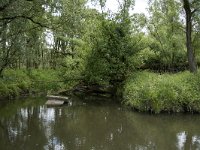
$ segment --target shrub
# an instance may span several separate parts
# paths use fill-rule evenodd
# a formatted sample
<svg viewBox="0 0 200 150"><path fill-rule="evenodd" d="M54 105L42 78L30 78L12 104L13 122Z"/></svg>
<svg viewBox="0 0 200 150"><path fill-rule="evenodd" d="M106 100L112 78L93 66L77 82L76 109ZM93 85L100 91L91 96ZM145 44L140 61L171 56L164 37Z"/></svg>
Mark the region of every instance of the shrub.
<svg viewBox="0 0 200 150"><path fill-rule="evenodd" d="M32 81L31 90L38 92L41 91L45 92L52 91L58 91L62 86L58 73L54 70L32 70L30 74L30 77Z"/></svg>
<svg viewBox="0 0 200 150"><path fill-rule="evenodd" d="M200 88L199 84L200 82L199 78L200 74L199 73L195 75L188 72L183 72L175 74L162 74L162 75L150 72L145 71L143 72L138 72L130 76L126 82L124 87L124 91L123 95L125 104L130 106L137 110L142 111L151 111L149 112L159 113L163 111L170 112L182 112L186 111L195 112L200 112L200 93L198 92Z"/></svg>
<svg viewBox="0 0 200 150"><path fill-rule="evenodd" d="M58 74L55 70L41 70L37 69L27 72L27 70L18 70L8 69L4 71L3 78L0 79L0 97L2 98L6 97L10 97L10 98L18 96L21 94L28 94L32 93L36 94L43 93L49 93L53 92L58 91L63 88L64 88L64 85L61 81L60 83L60 78Z"/></svg>

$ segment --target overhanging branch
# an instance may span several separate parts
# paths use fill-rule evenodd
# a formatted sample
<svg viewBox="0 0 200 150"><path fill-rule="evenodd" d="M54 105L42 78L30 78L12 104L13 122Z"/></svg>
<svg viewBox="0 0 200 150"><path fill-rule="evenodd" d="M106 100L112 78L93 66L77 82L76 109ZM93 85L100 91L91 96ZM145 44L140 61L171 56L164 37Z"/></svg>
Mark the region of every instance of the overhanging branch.
<svg viewBox="0 0 200 150"><path fill-rule="evenodd" d="M36 24L41 27L50 28L50 27L44 24L42 24L42 23L35 20L31 17L23 15L19 15L21 16L16 16L6 17L0 18L0 21L8 20L10 22L13 20L20 18L23 18L29 20L33 23Z"/></svg>

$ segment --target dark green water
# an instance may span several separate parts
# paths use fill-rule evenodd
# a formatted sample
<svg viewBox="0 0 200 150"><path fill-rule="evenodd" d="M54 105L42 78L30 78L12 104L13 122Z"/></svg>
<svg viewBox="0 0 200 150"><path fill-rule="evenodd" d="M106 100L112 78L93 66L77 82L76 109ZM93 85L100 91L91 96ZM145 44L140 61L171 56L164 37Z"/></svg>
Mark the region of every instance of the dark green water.
<svg viewBox="0 0 200 150"><path fill-rule="evenodd" d="M153 149L162 150L200 150L200 115L152 115L137 113L121 108L119 105L110 103L91 102L82 102L75 99L71 106L55 107L47 108L44 104L46 99L26 99L28 100L23 100L0 102L0 149L5 150L62 150L155 150Z"/></svg>

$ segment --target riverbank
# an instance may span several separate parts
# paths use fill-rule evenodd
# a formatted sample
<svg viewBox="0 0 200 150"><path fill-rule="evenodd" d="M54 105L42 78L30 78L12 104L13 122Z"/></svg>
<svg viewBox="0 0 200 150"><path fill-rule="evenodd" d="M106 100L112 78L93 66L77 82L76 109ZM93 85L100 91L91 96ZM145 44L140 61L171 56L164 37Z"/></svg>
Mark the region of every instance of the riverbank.
<svg viewBox="0 0 200 150"><path fill-rule="evenodd" d="M30 71L19 69L21 70L19 70L8 69L4 71L3 78L0 78L0 99L4 99L6 98L11 99L19 96L28 95L28 96L35 95L45 95L48 93L54 93L60 91L60 90L65 88L64 82L60 82L60 79L58 74L59 73L54 70L49 70L51 69L45 70L41 70L37 69L31 70Z"/></svg>
<svg viewBox="0 0 200 150"><path fill-rule="evenodd" d="M134 73L125 81L124 88L120 90L123 96L122 100L122 104L130 107L137 111L142 112L160 113L163 112L191 112L193 113L200 112L200 71L196 74L192 74L186 71L174 74L164 73L166 74L160 74L147 71L138 72L140 71ZM54 70L32 70L28 72L27 70L13 70L5 70L3 78L0 79L0 99L10 99L15 98L19 96L28 96L41 95L45 96L48 94L54 94L63 93L60 91L65 91L72 85L59 81L61 81L58 71ZM108 86L104 87L96 85L88 86L82 86L74 86L73 90L67 90L67 92L71 92L74 94L79 95L83 94L84 97L89 95L99 97L113 97L112 88Z"/></svg>
<svg viewBox="0 0 200 150"><path fill-rule="evenodd" d="M196 74L192 74L188 72L182 72L175 74L161 74L144 71L142 72L137 72L133 74L129 77L125 83L123 95L123 103L127 106L129 106L134 109L141 112L153 112L151 113L172 112L200 112L200 71Z"/></svg>

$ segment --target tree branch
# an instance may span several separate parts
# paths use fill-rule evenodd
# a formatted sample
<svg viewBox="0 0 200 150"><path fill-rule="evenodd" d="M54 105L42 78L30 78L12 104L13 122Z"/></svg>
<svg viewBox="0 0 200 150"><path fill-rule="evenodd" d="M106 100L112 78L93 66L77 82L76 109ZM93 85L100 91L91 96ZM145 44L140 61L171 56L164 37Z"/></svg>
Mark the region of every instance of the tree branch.
<svg viewBox="0 0 200 150"><path fill-rule="evenodd" d="M7 20L9 20L10 23L11 21L19 18L23 18L29 20L33 23L36 24L41 27L49 28L52 29L50 27L46 25L41 23L41 22L36 21L31 17L23 15L18 16L6 17L0 18L0 21Z"/></svg>
<svg viewBox="0 0 200 150"><path fill-rule="evenodd" d="M192 16L193 14L200 9L196 8L197 9L194 9L191 13Z"/></svg>
<svg viewBox="0 0 200 150"><path fill-rule="evenodd" d="M39 28L38 26L36 27L31 28L24 30L20 29L20 30L14 33L7 36L8 39L11 38L14 36L18 35L25 32L33 30ZM1 43L6 41L7 39L1 39L0 42ZM1 34L0 33L0 35L1 35Z"/></svg>

